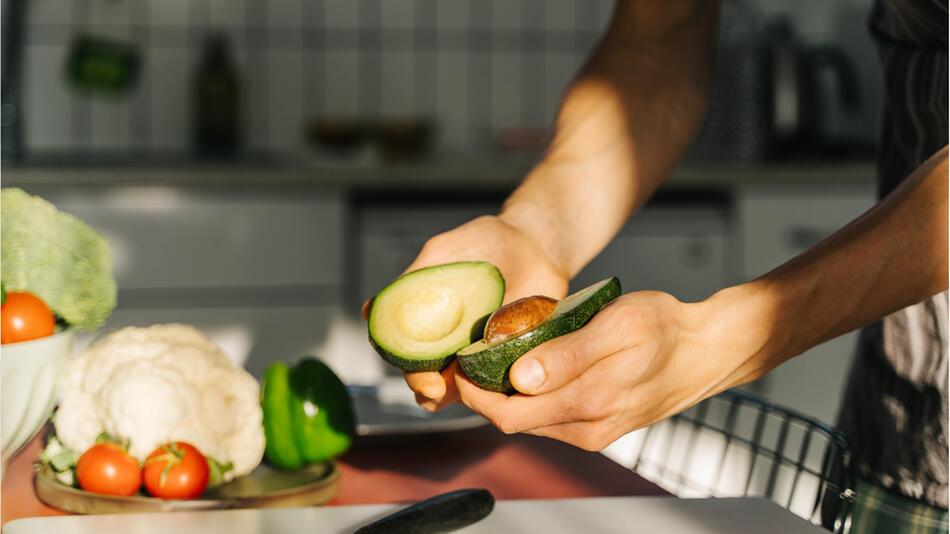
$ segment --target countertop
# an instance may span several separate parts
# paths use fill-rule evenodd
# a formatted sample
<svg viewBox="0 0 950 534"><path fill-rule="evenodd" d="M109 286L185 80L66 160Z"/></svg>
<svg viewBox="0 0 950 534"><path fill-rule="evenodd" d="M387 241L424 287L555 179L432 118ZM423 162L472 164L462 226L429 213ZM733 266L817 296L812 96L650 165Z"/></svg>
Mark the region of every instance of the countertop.
<svg viewBox="0 0 950 534"><path fill-rule="evenodd" d="M334 189L382 191L403 189L476 190L508 191L514 187L531 167L534 158L525 156L483 157L453 154L418 162L386 163L375 160L356 162L298 157L251 159L228 162L172 159L156 160L45 160L4 167L2 179L4 187L91 187L145 185L166 185L189 187L308 186ZM874 183L874 167L871 161L822 162L818 161L792 162L747 165L727 164L684 164L676 170L666 187L717 188L754 184L851 184L862 185Z"/></svg>
<svg viewBox="0 0 950 534"><path fill-rule="evenodd" d="M554 440L524 435L506 435L489 426L471 430L439 434L359 438L339 462L342 473L341 491L329 505L391 503L415 501L448 491L469 487L482 487L491 491L497 499L547 499L620 496L651 496L668 495L665 491L599 453L588 452ZM24 451L12 460L4 474L0 515L3 523L22 517L63 515L38 500L32 488L33 464L40 451L40 440L34 440Z"/></svg>

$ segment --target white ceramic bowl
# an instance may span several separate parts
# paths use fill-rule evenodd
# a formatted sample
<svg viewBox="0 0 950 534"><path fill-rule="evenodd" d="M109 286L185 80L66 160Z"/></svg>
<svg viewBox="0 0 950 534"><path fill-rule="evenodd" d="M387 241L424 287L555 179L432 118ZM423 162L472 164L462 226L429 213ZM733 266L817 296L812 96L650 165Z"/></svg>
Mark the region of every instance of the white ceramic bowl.
<svg viewBox="0 0 950 534"><path fill-rule="evenodd" d="M0 349L0 408L0 451L3 466L32 438L48 419L56 402L57 384L60 373L72 351L74 335L72 331L66 330L45 338L3 345Z"/></svg>

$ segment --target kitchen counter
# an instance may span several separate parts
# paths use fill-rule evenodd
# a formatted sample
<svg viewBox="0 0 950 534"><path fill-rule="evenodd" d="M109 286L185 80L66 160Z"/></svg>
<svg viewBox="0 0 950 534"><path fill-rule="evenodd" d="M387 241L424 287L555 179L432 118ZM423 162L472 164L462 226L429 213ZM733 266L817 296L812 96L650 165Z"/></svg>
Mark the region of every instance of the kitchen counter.
<svg viewBox="0 0 950 534"><path fill-rule="evenodd" d="M93 160L80 163L41 162L5 167L2 184L7 187L87 187L149 185L199 187L285 187L303 186L362 191L421 190L459 190L510 191L519 181L535 159L523 156L491 157L449 156L420 162L384 164L378 161L354 162L293 158L269 160L253 160L229 163L171 160L138 162L125 160L109 163ZM676 170L667 187L684 188L719 188L758 184L827 185L870 184L874 178L874 166L868 161L806 162L745 165L727 164L685 164Z"/></svg>
<svg viewBox="0 0 950 534"><path fill-rule="evenodd" d="M667 495L665 491L598 453L587 452L557 441L524 435L505 435L487 426L472 430L444 434L359 438L352 449L339 461L342 473L341 491L329 505L394 503L420 500L439 493L469 487L482 487L491 491L497 499L546 499L617 496L650 496ZM40 440L35 440L8 465L0 492L3 496L0 512L3 523L25 517L64 515L59 511L47 506L37 499L32 487L32 465L40 450Z"/></svg>

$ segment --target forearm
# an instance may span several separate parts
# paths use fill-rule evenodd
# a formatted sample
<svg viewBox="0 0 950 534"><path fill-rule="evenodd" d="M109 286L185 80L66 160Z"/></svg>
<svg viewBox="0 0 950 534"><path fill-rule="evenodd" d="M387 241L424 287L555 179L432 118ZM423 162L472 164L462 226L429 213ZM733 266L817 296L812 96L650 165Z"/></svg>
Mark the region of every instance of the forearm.
<svg viewBox="0 0 950 534"><path fill-rule="evenodd" d="M671 173L687 145L703 113L707 86L711 75L711 55L715 22L715 1L654 2L620 2L607 33L565 95L558 114L554 137L544 158L506 202L501 217L535 239L567 276L573 276L608 243L628 218Z"/></svg>
<svg viewBox="0 0 950 534"><path fill-rule="evenodd" d="M948 206L947 148L944 148L924 164L896 190L870 211L813 248L757 280L722 291L700 306L702 315L716 318L712 325L713 338L719 340L725 359L732 353L734 367L720 389L747 382L816 345L872 322L902 308L919 302L948 288Z"/></svg>

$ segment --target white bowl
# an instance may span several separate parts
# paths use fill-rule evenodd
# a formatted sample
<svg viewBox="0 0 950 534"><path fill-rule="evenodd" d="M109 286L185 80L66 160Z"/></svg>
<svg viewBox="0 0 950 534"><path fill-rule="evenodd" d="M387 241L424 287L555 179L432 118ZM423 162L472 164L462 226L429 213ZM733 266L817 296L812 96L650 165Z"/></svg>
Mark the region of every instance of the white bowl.
<svg viewBox="0 0 950 534"><path fill-rule="evenodd" d="M57 385L60 373L72 350L74 336L72 331L66 330L45 338L3 345L0 349L0 454L4 466L42 427L51 414L56 401Z"/></svg>

